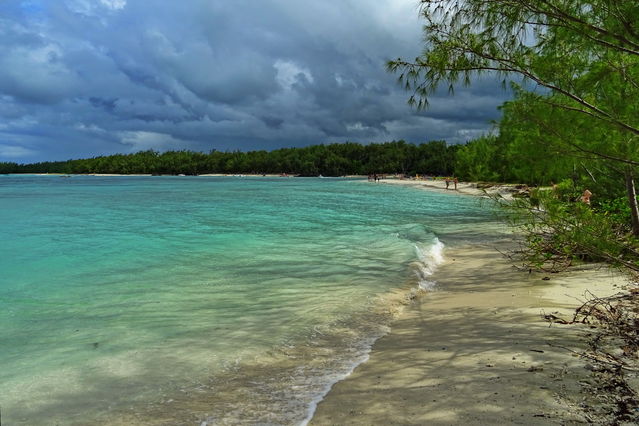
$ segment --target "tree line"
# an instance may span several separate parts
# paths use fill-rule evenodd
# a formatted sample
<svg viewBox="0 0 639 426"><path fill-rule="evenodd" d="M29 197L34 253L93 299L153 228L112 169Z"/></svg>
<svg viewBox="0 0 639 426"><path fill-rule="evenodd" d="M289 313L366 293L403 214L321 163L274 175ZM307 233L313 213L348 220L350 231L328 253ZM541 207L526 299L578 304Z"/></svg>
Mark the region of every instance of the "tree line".
<svg viewBox="0 0 639 426"><path fill-rule="evenodd" d="M211 173L236 174L277 174L284 173L305 176L327 176L366 175L376 173L388 173L444 175L452 175L454 171L455 154L458 147L439 140L418 145L399 141L384 143L374 143L366 145L355 143L337 143L325 145L316 145L300 148L288 148L269 151L230 152L212 151L208 153L188 151L169 151L160 153L152 150L129 154L120 154L83 159L25 164L9 163L0 163L0 173L56 173L79 174L102 173L127 174L176 174L195 175Z"/></svg>

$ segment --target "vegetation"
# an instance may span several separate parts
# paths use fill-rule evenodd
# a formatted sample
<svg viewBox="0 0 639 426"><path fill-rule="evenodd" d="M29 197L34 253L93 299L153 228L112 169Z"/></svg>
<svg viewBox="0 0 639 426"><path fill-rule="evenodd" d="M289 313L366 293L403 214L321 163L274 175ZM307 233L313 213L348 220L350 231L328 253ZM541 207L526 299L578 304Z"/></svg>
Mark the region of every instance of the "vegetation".
<svg viewBox="0 0 639 426"><path fill-rule="evenodd" d="M546 189L533 189L528 200L519 200L509 206L512 220L524 230L527 243L522 252L524 259L530 266L553 271L571 264L576 259L603 261L639 276L639 212L635 184L639 162L639 2L623 0L422 0L420 12L425 22L425 48L422 56L410 61L400 59L389 62L388 67L412 93L408 101L420 108L426 107L430 95L443 84L453 91L456 84L470 84L474 76L485 73L502 76L504 85L509 79L517 97L504 105L498 136L476 140L457 151L457 174L474 180L501 180L526 182L533 185L551 185ZM609 404L611 415L606 424L637 423L638 395L623 375L630 362L637 365L637 291L618 299L599 299L582 307L584 323L595 319L603 333L592 341L594 350L582 356L598 361L597 370L613 374L613 380L599 381L597 392L618 394ZM598 349L606 339L612 351ZM623 349L623 356L617 356L619 346Z"/></svg>
<svg viewBox="0 0 639 426"><path fill-rule="evenodd" d="M28 164L0 163L0 173L106 173L129 174L180 174L193 175L211 173L222 173L235 174L254 173L258 174L285 173L306 176L323 175L327 176L362 175L377 173L389 173L447 175L453 174L455 153L459 146L449 146L444 142L439 141L416 145L399 141L389 143L364 145L353 143L318 145L301 148L290 148L271 151L233 152L212 151L208 154L188 151L170 151L162 153L147 151L127 155L123 154L57 162L48 162Z"/></svg>
<svg viewBox="0 0 639 426"><path fill-rule="evenodd" d="M532 238L545 238L545 243L537 246L542 256L569 254L580 256L582 250L564 245L584 233L591 233L590 241L582 242L593 247L601 242L603 235L586 228L578 230L585 223L607 224L606 242L623 240L626 246L635 244L633 239L639 236L639 208L636 195L635 178L639 161L639 3L620 0L421 0L420 12L425 22L425 49L421 56L412 61L400 59L388 63L389 70L399 74L399 78L412 93L409 102L421 108L428 106L428 97L443 84L451 90L458 84L470 84L472 77L484 73L496 74L510 81L517 97L504 105L498 136L480 139L465 146L457 154L457 172L461 178L518 181L540 186L565 181L575 192L566 200L561 197L532 197L528 210L530 214L526 226ZM594 193L592 207L586 210L570 206L586 188ZM620 257L610 246L610 261ZM639 257L633 255L632 264L639 265ZM537 214L538 203L543 202L541 215ZM592 257L599 259L608 257L596 255ZM619 202L625 196L625 206Z"/></svg>
<svg viewBox="0 0 639 426"><path fill-rule="evenodd" d="M508 217L523 230L526 244L521 253L527 266L553 272L571 265L577 260L606 262L639 277L639 207L635 185L639 163L639 0L420 0L425 34L424 52L413 60L397 59L388 63L388 69L395 74L410 93L409 102L419 108L427 108L430 96L443 85L453 92L457 85L469 85L478 74L498 75L515 91L514 99L505 103L494 135L487 135L462 145L447 145L444 141L415 145L403 141L368 145L346 143L267 151L202 153L183 151L159 153L152 151L68 161L31 164L0 163L0 173L138 173L163 174L244 173L287 173L307 176L388 173L456 176L463 180L526 184L531 187L528 198L518 199L508 205ZM637 293L587 303L572 321L588 323L591 316L624 338L623 354L636 360L638 343ZM618 415L624 421L638 421L637 397L628 386ZM628 366L616 354L604 353L606 369L622 370ZM600 357L601 348L596 346L591 357ZM584 199L586 189L593 195ZM634 317L624 314L634 310Z"/></svg>

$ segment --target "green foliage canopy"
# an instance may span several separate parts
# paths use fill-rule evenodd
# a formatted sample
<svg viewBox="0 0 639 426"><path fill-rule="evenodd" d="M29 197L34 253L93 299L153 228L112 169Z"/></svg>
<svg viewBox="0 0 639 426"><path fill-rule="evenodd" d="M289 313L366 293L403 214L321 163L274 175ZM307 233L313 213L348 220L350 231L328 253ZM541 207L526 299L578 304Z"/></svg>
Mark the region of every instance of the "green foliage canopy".
<svg viewBox="0 0 639 426"><path fill-rule="evenodd" d="M412 62L400 59L388 63L390 71L400 72L400 78L413 93L409 101L422 108L427 105L429 95L442 84L448 85L451 91L456 83L469 84L473 75L489 72L497 73L505 79L517 75L548 89L557 95L557 106L587 115L608 124L613 125L639 136L639 118L635 101L630 107L622 101L639 94L639 2L620 0L421 0L421 14L425 21L425 48L423 54Z"/></svg>
<svg viewBox="0 0 639 426"><path fill-rule="evenodd" d="M234 174L274 174L285 173L306 176L316 176L320 174L327 176L362 175L377 173L400 173L409 174L452 175L457 147L448 145L444 142L437 141L416 145L400 141L365 145L353 143L318 145L301 148L288 148L271 151L231 152L212 151L208 154L188 151L170 151L161 153L154 151L145 151L132 154L122 154L56 162L45 162L29 164L0 163L0 173L86 173L149 174L182 174L193 175L211 173Z"/></svg>

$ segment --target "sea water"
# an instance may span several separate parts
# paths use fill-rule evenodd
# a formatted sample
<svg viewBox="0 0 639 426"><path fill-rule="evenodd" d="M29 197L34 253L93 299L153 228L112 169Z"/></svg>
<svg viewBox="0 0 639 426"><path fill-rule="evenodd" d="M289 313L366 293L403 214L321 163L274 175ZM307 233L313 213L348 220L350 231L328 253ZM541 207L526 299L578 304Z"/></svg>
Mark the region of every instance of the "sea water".
<svg viewBox="0 0 639 426"><path fill-rule="evenodd" d="M348 179L241 177L182 177L14 176L0 176L0 407L3 425L60 424L240 424L244 423L299 424L309 419L314 407L334 382L348 374L356 364L364 360L373 341L386 332L396 298L412 290L433 288L431 274L445 255L446 246L477 237L477 230L495 221L492 210L476 198Z"/></svg>

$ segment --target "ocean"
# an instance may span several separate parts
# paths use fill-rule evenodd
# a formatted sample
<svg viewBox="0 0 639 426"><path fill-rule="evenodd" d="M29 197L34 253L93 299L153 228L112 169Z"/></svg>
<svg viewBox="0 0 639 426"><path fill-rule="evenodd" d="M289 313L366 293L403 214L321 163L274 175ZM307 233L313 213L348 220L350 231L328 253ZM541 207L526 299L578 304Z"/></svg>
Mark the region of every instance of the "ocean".
<svg viewBox="0 0 639 426"><path fill-rule="evenodd" d="M0 175L0 412L3 425L170 424L303 424L332 384L365 360L373 342L386 332L394 314L416 290L437 290L431 276L450 246L486 239L487 230L500 228L490 205L478 198L375 183L357 179L240 177L60 176Z"/></svg>

